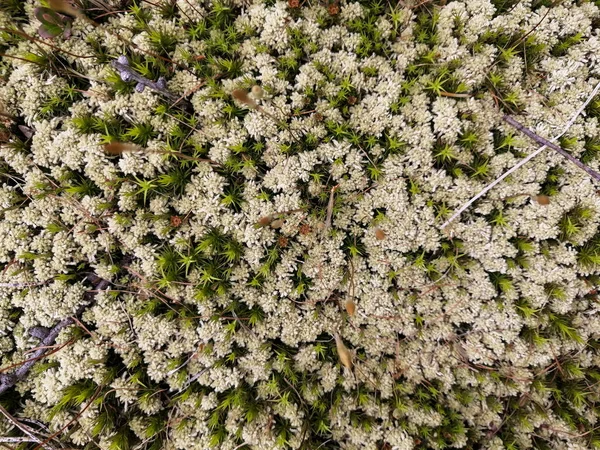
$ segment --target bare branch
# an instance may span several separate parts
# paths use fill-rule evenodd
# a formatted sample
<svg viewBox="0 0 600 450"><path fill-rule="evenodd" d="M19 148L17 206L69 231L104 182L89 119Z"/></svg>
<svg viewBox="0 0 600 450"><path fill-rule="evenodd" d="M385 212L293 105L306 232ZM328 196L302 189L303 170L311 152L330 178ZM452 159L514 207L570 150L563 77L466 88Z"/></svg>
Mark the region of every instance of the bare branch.
<svg viewBox="0 0 600 450"><path fill-rule="evenodd" d="M530 130L510 116L505 115L503 119L508 123L538 143L550 148L556 151L583 170L595 179L600 180L600 174L592 169L557 145L549 141Z"/></svg>
<svg viewBox="0 0 600 450"><path fill-rule="evenodd" d="M54 447L43 443L41 439L36 436L30 428L20 422L5 409L4 407L0 406L0 412L14 425L27 435L29 439L25 438L19 438L24 440L21 442L34 442L42 445L44 449L49 450L54 450Z"/></svg>
<svg viewBox="0 0 600 450"><path fill-rule="evenodd" d="M544 145L529 155L495 180L486 186L466 203L459 208L440 228L443 230L475 202L512 173L518 169L543 151L547 147ZM600 89L600 83L598 83L586 100L578 109L568 122L562 132L553 138L552 141L556 141L558 139L568 131L575 121L597 94Z"/></svg>
<svg viewBox="0 0 600 450"><path fill-rule="evenodd" d="M75 323L74 319L70 317L62 320L49 330L38 346L38 348L13 374L4 374L0 379L0 395L5 392L25 377L34 364L45 355L49 348L53 346L55 341L62 329ZM105 289L109 286L110 282L98 277L93 274L87 276L94 285L94 290L99 291ZM78 308L73 316L80 316L93 300L96 293L88 291L84 295L86 302ZM34 331L37 335L37 330Z"/></svg>

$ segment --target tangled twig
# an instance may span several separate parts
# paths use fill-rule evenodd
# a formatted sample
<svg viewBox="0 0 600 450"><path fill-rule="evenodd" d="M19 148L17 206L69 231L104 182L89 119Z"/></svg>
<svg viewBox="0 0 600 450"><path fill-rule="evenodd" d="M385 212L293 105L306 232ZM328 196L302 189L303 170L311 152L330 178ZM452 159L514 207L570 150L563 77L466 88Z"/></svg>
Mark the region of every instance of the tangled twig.
<svg viewBox="0 0 600 450"><path fill-rule="evenodd" d="M4 393L25 377L29 371L38 360L44 357L46 353L53 345L61 330L68 326L75 324L75 319L72 317L68 317L57 323L53 328L48 330L41 327L35 327L29 330L31 335L35 337L42 338L41 342L33 353L14 373L8 374L0 374L0 395ZM110 282L93 274L89 274L88 278L94 285L94 291L104 290L109 286ZM77 309L74 315L75 317L81 315L93 300L96 293L89 291L84 295L86 302Z"/></svg>
<svg viewBox="0 0 600 450"><path fill-rule="evenodd" d="M163 95L173 102L177 102L181 99L176 95L171 93L167 88L165 79L161 77L155 82L141 75L132 69L126 56L121 56L116 60L111 62L112 66L119 71L120 78L125 82L133 80L137 82L135 89L139 92L143 92L145 87L147 87Z"/></svg>
<svg viewBox="0 0 600 450"><path fill-rule="evenodd" d="M475 202L503 180L542 152L547 146L544 145L526 157L506 172L489 184L456 211L440 228L443 230ZM567 132L585 108L593 99L597 94L600 89L600 84L599 82L586 100L575 113L568 122L560 134L554 137L551 141L555 141Z"/></svg>
<svg viewBox="0 0 600 450"><path fill-rule="evenodd" d="M518 130L537 142L556 151L583 170L595 179L600 180L600 174L592 169L576 158L571 155L563 149L555 144L538 135L524 126L513 118L507 115L505 115L503 119Z"/></svg>

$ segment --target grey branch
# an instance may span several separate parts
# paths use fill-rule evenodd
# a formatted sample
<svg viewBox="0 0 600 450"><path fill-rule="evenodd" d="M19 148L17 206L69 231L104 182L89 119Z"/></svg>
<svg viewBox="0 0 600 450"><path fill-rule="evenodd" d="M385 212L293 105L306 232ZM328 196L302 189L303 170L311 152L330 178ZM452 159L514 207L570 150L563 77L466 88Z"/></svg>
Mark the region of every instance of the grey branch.
<svg viewBox="0 0 600 450"><path fill-rule="evenodd" d="M560 147L548 140L538 135L508 115L504 115L504 120L518 130L540 144L544 145L556 151L597 180L600 180L600 174L592 169Z"/></svg>
<svg viewBox="0 0 600 450"><path fill-rule="evenodd" d="M44 355L54 343L59 334L62 329L75 323L75 320L71 317L62 320L55 325L52 329L48 330L38 346L39 347L13 374L3 374L0 378L0 395L4 393L18 382L24 378L36 362L44 356ZM94 285L94 291L89 291L84 294L85 302L76 311L74 316L80 316L93 301L96 291L105 289L109 286L110 282L91 273L88 278Z"/></svg>
<svg viewBox="0 0 600 450"><path fill-rule="evenodd" d="M50 332L50 331L51 330L46 327L41 326L37 326L32 328L28 331L30 335L31 336L36 338L42 340L46 338Z"/></svg>
<svg viewBox="0 0 600 450"><path fill-rule="evenodd" d="M144 88L147 87L161 94L175 103L180 98L167 90L165 79L161 77L155 82L139 74L130 67L129 62L125 56L120 56L117 60L112 61L111 65L118 70L120 76L123 81L136 81L137 83L135 89L139 92L143 92Z"/></svg>
<svg viewBox="0 0 600 450"><path fill-rule="evenodd" d="M6 417L11 423L22 431L28 438L22 437L17 439L22 439L22 442L34 442L38 444L46 450L54 450L54 447L44 442L39 438L35 435L32 429L23 424L9 413L4 407L0 406L0 413ZM8 441L0 441L1 442L10 442Z"/></svg>
<svg viewBox="0 0 600 450"><path fill-rule="evenodd" d="M26 437L0 437L0 443L16 443L31 442L40 443L39 439L37 439Z"/></svg>

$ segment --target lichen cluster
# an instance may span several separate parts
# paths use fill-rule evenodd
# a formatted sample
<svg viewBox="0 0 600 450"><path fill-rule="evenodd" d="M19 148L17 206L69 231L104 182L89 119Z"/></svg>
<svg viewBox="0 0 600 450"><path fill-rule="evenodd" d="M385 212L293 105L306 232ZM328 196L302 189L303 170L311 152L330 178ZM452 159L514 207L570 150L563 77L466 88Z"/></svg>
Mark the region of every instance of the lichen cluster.
<svg viewBox="0 0 600 450"><path fill-rule="evenodd" d="M155 449L529 449L588 449L600 446L600 308L596 289L600 281L600 196L592 178L549 149L479 200L446 229L440 227L452 212L536 147L502 120L510 114L543 137L555 137L600 81L600 1L501 0L435 1L83 0L74 13L55 9L63 1L3 0L0 15L0 363L4 384L41 341L38 332L74 315L93 297L29 373L0 397L0 406L32 431L33 438L5 416L0 417L0 436L24 439L18 448ZM558 143L596 171L600 163L600 100L596 98ZM133 72L156 83L140 85L113 62L125 60ZM108 289L95 292L88 273L111 282Z"/></svg>

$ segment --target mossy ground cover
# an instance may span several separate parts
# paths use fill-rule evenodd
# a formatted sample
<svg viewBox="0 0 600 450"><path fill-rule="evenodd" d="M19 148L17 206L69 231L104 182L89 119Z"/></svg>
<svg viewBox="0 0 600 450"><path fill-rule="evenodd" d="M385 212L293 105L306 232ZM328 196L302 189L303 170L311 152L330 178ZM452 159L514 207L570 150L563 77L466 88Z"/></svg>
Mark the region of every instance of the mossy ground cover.
<svg viewBox="0 0 600 450"><path fill-rule="evenodd" d="M535 144L501 119L506 113L547 139L558 135L600 80L600 5L593 1L320 1L82 0L3 0L0 11L0 386L11 386L1 394L0 445L8 448L163 449L588 449L600 446L599 369L600 198L596 181L549 149L507 178L444 229L443 223L465 202L535 149ZM557 143L594 170L600 167L600 98L594 98ZM66 324L24 376L14 376L60 322Z"/></svg>

